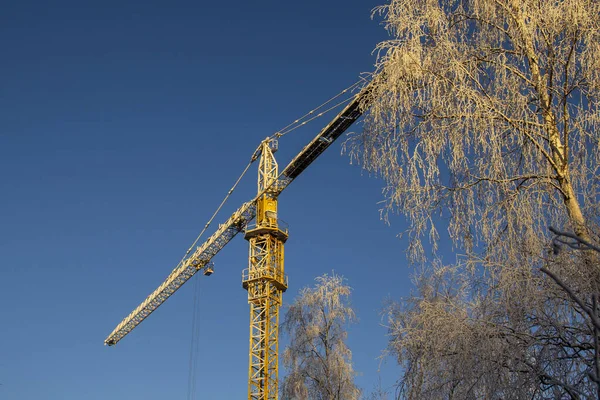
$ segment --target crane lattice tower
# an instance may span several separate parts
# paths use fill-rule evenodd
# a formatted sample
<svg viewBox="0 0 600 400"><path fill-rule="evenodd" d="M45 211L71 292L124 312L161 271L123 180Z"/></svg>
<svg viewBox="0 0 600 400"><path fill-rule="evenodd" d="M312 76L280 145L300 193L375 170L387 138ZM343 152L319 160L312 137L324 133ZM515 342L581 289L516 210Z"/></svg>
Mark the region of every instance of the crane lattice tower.
<svg viewBox="0 0 600 400"><path fill-rule="evenodd" d="M248 300L250 307L250 333L248 399L253 400L266 400L277 399L278 391L278 341L279 311L282 301L282 294L287 288L287 279L284 273L284 244L288 237L288 232L279 226L277 214L277 203L278 189L277 185L278 167L273 153L277 148L277 141L268 139L261 143L261 157L259 166L258 193L255 224L246 228L245 239L249 241L249 255L248 268L243 271L242 281L243 286L248 292Z"/></svg>

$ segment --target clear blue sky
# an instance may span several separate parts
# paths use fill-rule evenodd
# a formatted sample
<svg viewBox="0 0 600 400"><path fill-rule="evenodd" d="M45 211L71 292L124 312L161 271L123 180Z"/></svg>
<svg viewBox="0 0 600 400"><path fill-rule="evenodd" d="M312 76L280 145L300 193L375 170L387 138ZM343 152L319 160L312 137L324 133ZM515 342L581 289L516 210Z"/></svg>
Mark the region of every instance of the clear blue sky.
<svg viewBox="0 0 600 400"><path fill-rule="evenodd" d="M103 347L105 336L169 274L239 174L259 141L354 82L362 71L371 71L375 60L371 51L387 34L369 13L380 1L312 0L294 2L112 1L24 1L4 2L0 16L0 196L0 399L37 400L126 399L186 399L194 285L190 282L116 347ZM333 269L346 277L354 292L352 300L361 322L351 329L349 340L361 386L368 393L378 381L378 357L386 345L386 332L379 313L387 296L398 298L410 292L409 272L403 252L406 244L395 235L405 229L400 218L389 227L379 220L382 182L361 173L341 152L341 139L280 196L280 217L290 224L290 238L286 246L286 269L291 285L283 300L288 303L317 276ZM216 274L200 280L200 340L197 399L242 399L247 395L248 307L240 273L247 263L247 244L240 235L215 258ZM283 138L277 156L282 167L328 121L327 117ZM215 224L256 193L256 172L253 168ZM389 359L380 375L385 386L392 385L400 369Z"/></svg>

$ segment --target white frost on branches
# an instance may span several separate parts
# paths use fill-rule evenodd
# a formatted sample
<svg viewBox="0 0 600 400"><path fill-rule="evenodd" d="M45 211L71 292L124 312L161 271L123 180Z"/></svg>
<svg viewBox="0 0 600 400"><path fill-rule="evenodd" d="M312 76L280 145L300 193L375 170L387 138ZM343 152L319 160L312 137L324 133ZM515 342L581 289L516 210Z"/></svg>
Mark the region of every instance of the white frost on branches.
<svg viewBox="0 0 600 400"><path fill-rule="evenodd" d="M282 399L341 400L354 400L359 398L360 392L354 383L355 372L352 365L352 353L345 343L347 335L346 325L355 320L355 314L349 304L351 288L344 284L341 276L333 274L316 278L317 284L311 288L304 288L286 313L282 328L290 337L290 343L283 353L283 364L288 370L288 374L284 379L282 385Z"/></svg>
<svg viewBox="0 0 600 400"><path fill-rule="evenodd" d="M408 298L390 309L390 348L405 370L400 380L401 395L408 399L586 398L597 395L594 373L594 330L571 297L536 267L555 273L581 298L589 299L600 289L600 267L592 255L566 253L550 257L551 237L546 226L564 227L588 243L598 243L600 208L600 0L393 0L378 9L392 38L379 44L378 76L372 104L365 117L364 130L350 137L345 146L353 161L385 179L383 218L395 212L408 218L409 256L414 261L427 261L422 241L427 238L436 249L440 221L445 221L455 249L465 254L454 265L431 264L416 273L417 290Z"/></svg>

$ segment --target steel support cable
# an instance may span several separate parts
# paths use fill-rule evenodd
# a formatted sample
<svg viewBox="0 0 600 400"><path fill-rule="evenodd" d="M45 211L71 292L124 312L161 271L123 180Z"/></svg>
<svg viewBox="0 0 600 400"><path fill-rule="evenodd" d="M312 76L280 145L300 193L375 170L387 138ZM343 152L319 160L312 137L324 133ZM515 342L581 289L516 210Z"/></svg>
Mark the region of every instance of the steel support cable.
<svg viewBox="0 0 600 400"><path fill-rule="evenodd" d="M194 400L196 393L196 381L197 377L196 375L199 352L199 331L200 333L199 324L199 294L200 292L199 277L195 279L194 288L193 306L192 315L192 330L190 348L190 350L188 380L188 385L187 400Z"/></svg>
<svg viewBox="0 0 600 400"><path fill-rule="evenodd" d="M185 254L175 268L173 272L184 262L186 258L197 244L199 240L206 231L214 219L231 195L238 185L241 180L247 172L251 165L257 158L258 147L248 164L246 166L241 174L238 178L235 183L229 191L202 230L192 244L188 249Z"/></svg>
<svg viewBox="0 0 600 400"><path fill-rule="evenodd" d="M278 138L284 135L314 119L314 117L300 124L299 123L301 121L305 118L313 114L323 107L344 94L345 93L352 90L364 81L363 79L356 81L356 82L340 92L320 105L281 129L271 136L271 138ZM318 115L321 116L328 111L332 109L331 108L321 113ZM299 124L297 127L292 127L297 124Z"/></svg>
<svg viewBox="0 0 600 400"><path fill-rule="evenodd" d="M287 134L296 129L297 129L311 121L322 116L328 112L354 99L354 96L340 102L305 121L304 121L300 124L287 130L283 130L278 132L278 137L281 137Z"/></svg>

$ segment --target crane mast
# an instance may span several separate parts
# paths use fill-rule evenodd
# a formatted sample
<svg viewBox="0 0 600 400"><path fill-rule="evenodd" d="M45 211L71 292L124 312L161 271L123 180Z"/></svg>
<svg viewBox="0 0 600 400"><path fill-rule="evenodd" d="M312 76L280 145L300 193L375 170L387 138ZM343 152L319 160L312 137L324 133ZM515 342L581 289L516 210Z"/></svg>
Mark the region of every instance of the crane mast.
<svg viewBox="0 0 600 400"><path fill-rule="evenodd" d="M278 343L279 311L282 301L282 294L287 288L287 279L284 273L284 244L288 237L287 229L282 229L279 225L277 214L278 178L278 166L273 154L277 147L277 140L267 139L261 143L261 155L260 159L255 223L246 228L245 239L249 241L249 255L248 268L242 272L242 286L247 290L250 309L250 330L248 400L277 399L278 393Z"/></svg>

